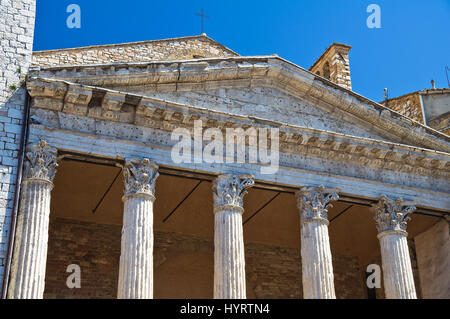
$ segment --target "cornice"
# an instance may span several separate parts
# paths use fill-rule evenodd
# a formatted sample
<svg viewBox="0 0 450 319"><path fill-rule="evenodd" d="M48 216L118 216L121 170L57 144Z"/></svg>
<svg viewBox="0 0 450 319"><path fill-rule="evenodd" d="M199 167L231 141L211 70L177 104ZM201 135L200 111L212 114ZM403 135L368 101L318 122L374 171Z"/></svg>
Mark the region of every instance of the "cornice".
<svg viewBox="0 0 450 319"><path fill-rule="evenodd" d="M60 80L46 79L33 79L27 82L27 88L32 98L32 107L56 111L108 121L153 128L170 132L177 128L183 127L193 131L193 124L195 120L202 120L205 128L213 127L223 129L237 127L245 129L251 127L280 128L280 150L289 153L305 154L314 157L345 162L352 162L364 166L429 176L441 176L446 178L450 177L450 154L438 151L366 138L355 137L337 133L290 125L249 116L245 116L211 110L128 93L72 83Z"/></svg>

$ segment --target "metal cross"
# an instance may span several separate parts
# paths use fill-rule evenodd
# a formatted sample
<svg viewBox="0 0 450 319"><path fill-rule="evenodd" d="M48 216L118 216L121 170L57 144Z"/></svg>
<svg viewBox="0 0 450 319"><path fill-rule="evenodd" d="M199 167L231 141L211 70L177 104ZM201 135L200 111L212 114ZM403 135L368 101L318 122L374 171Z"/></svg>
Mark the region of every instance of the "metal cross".
<svg viewBox="0 0 450 319"><path fill-rule="evenodd" d="M202 13L196 13L194 14L201 17L201 32L203 35L204 31L204 18L210 18L210 17L204 14L204 10L202 7L201 12Z"/></svg>

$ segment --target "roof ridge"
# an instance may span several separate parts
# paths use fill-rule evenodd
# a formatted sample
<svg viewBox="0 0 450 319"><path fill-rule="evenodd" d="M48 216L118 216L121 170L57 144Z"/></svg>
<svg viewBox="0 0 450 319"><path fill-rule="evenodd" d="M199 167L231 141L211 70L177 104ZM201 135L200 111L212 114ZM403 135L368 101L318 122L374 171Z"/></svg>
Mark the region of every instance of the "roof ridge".
<svg viewBox="0 0 450 319"><path fill-rule="evenodd" d="M195 38L205 39L220 46L231 53L238 55L239 54L217 41L208 36L204 33L199 35L195 35L179 37L161 39L147 40L130 42L118 43L102 44L92 45L77 47L57 49L34 51L33 50L33 54L49 53L54 52L67 51L89 49L94 48L117 47L122 46L126 46L159 42L164 42L184 40L197 39Z"/></svg>
<svg viewBox="0 0 450 319"><path fill-rule="evenodd" d="M82 84L61 79L57 79L44 77L33 77L28 81L41 81L49 83L61 83L66 85L95 90L114 93L143 98L143 99L150 100L160 103L164 103L175 106L209 112L213 114L230 115L236 118L246 118L250 120L255 120L270 121L277 124L284 128L304 130L313 133L324 133L351 140L355 140L367 142L373 142L380 145L400 148L411 151L432 153L433 154L443 156L450 156L450 153L445 151L437 150L424 147L377 139L375 138L350 135L343 133L328 131L316 128L302 126L294 124L289 124L265 119L249 115L245 115L236 113L230 113L219 110L214 110L199 106L167 100L163 98L151 96L145 94L139 93L128 92L115 89L107 88L91 85Z"/></svg>
<svg viewBox="0 0 450 319"><path fill-rule="evenodd" d="M346 47L350 49L353 47L350 45L345 44L337 42L334 42L330 44L325 51L322 52L322 53L315 61L310 67L308 70L310 70L320 61L322 57L324 57L331 48L333 46L341 46Z"/></svg>

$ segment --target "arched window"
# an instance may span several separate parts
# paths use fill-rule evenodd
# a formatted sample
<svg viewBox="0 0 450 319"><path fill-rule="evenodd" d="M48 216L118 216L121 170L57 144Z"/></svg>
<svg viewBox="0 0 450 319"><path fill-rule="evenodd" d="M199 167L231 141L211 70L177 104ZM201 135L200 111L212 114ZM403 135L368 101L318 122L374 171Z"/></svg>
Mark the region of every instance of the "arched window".
<svg viewBox="0 0 450 319"><path fill-rule="evenodd" d="M328 61L326 62L325 63L323 67L323 77L330 80L330 66L328 62Z"/></svg>

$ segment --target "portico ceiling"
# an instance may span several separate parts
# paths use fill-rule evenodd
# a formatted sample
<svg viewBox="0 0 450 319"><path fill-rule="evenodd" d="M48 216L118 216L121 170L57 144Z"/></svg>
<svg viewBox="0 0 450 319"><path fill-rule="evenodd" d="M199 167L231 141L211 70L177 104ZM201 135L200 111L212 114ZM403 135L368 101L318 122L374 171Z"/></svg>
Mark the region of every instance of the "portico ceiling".
<svg viewBox="0 0 450 319"><path fill-rule="evenodd" d="M123 205L121 198L123 194L123 179L120 168L66 160L61 160L55 179L55 187L52 194L50 218L63 218L103 224L122 225ZM214 221L211 182L201 181L180 176L171 176L162 174L157 178L154 217L154 231L173 232L213 239L214 233ZM300 226L299 215L294 195L265 189L251 188L244 201L244 241L288 248L300 249ZM369 263L379 252L379 247L373 214L366 206L337 201L329 211L329 229L332 252L343 255L357 257L362 264ZM437 217L414 215L408 226L409 237L413 238L439 221ZM93 210L105 194L107 193L94 213Z"/></svg>

